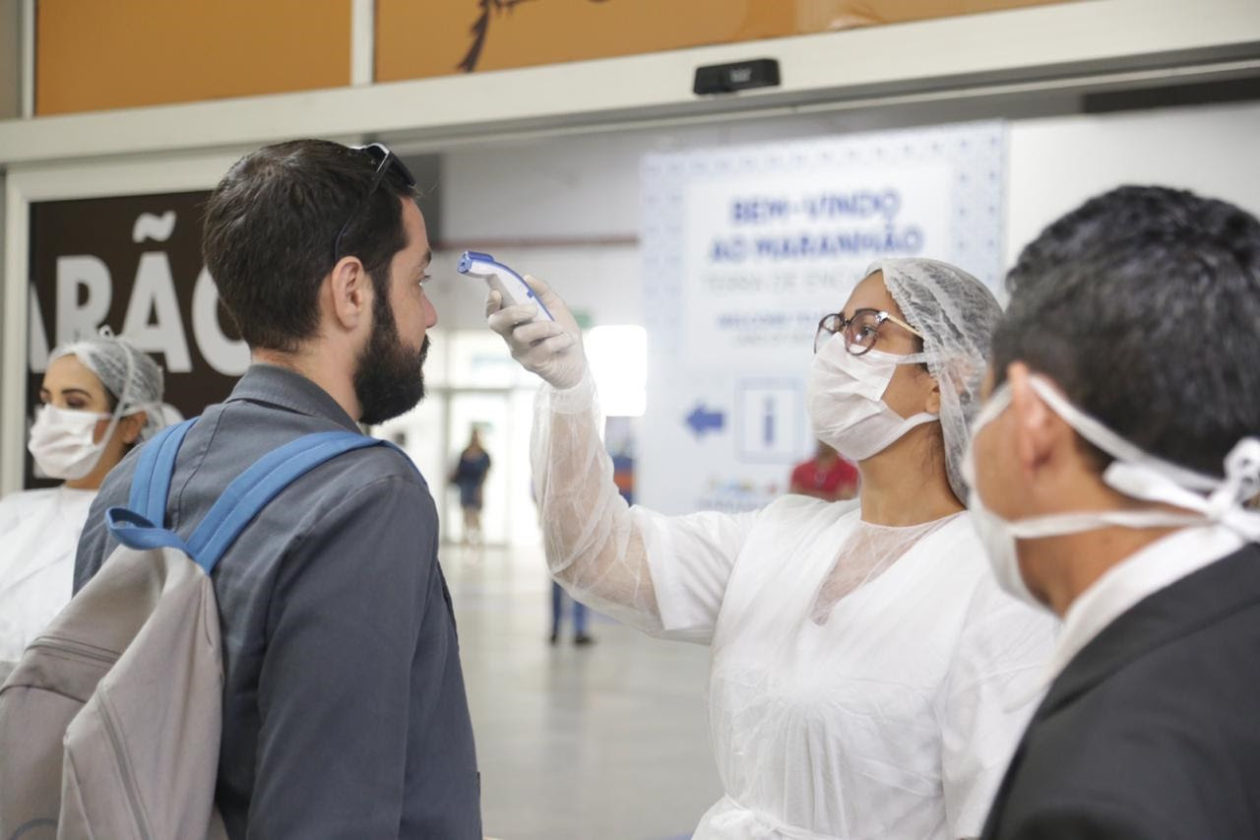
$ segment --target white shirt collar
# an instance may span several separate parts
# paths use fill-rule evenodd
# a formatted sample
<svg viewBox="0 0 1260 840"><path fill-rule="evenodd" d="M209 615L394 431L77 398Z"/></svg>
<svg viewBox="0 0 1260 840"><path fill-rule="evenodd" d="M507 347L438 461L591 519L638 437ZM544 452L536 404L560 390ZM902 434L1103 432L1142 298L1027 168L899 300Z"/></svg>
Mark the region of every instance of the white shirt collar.
<svg viewBox="0 0 1260 840"><path fill-rule="evenodd" d="M1230 529L1217 525L1206 525L1182 529L1149 545L1112 567L1076 598L1066 612L1056 648L1047 666L1047 683L1055 679L1079 652L1111 623L1148 596L1241 549L1246 541Z"/></svg>
<svg viewBox="0 0 1260 840"><path fill-rule="evenodd" d="M1247 541L1229 528L1217 524L1183 528L1129 556L1106 572L1073 601L1064 617L1053 653L1038 680L1024 693L1010 701L1007 710L1011 711L1041 696L1080 651L1110 624L1145 598L1244 547Z"/></svg>

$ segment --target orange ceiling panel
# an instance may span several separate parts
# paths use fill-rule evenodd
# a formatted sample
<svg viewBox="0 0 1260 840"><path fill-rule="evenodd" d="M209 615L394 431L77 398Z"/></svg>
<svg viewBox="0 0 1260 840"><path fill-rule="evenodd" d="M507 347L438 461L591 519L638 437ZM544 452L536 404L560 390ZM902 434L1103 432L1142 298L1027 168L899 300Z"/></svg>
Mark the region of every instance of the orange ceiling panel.
<svg viewBox="0 0 1260 840"><path fill-rule="evenodd" d="M729 43L1058 2L1066 0L377 0L376 80L389 81L620 56L712 44Z"/></svg>
<svg viewBox="0 0 1260 840"><path fill-rule="evenodd" d="M40 115L154 105L334 87L349 84L351 43L351 0L40 0L36 5L36 113Z"/></svg>

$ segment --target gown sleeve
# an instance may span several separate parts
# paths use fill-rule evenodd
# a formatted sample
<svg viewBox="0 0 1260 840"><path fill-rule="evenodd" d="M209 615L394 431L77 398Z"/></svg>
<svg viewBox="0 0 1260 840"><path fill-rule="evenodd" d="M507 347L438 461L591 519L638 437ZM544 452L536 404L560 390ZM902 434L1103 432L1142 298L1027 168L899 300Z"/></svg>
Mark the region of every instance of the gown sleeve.
<svg viewBox="0 0 1260 840"><path fill-rule="evenodd" d="M0 499L0 535L6 535L15 530L21 518L22 513L19 498L20 492L7 495Z"/></svg>
<svg viewBox="0 0 1260 840"><path fill-rule="evenodd" d="M1038 611L1003 593L988 573L974 591L947 684L942 727L942 772L947 820L954 839L978 837L1010 759L1042 695L1042 678L1053 647L1058 622L1049 614Z"/></svg>
<svg viewBox="0 0 1260 840"><path fill-rule="evenodd" d="M534 491L539 508L548 565L553 578L581 602L651 634L705 643L710 640L733 566L759 513L725 514L710 512L671 517L627 505L614 484L612 463L599 434L601 418L594 385L588 373L576 387L560 391L544 385L539 394L531 444Z"/></svg>

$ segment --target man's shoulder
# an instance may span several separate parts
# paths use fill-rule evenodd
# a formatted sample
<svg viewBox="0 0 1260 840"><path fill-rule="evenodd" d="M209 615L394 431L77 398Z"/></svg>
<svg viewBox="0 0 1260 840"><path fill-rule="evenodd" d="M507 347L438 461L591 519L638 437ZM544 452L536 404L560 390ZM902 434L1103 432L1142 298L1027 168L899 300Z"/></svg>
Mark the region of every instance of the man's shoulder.
<svg viewBox="0 0 1260 840"><path fill-rule="evenodd" d="M424 477L406 454L388 444L378 444L341 453L296 478L279 492L271 504L284 506L295 512L292 518L298 521L309 519L307 514L332 515L338 512L353 516L358 509L382 507L387 502L403 502L418 520L426 521L436 514L430 491ZM221 493L231 481L225 476L222 481L197 487L195 493L203 498L202 506L209 500L204 495ZM240 467L241 473L250 465Z"/></svg>
<svg viewBox="0 0 1260 840"><path fill-rule="evenodd" d="M268 455L284 447L297 445L299 441L334 432L358 438L358 433L326 418L318 418L264 405L237 402L211 407L190 431L179 457L180 462L196 464L199 470L225 484ZM310 470L326 477L334 476L340 487L350 490L389 477L420 486L426 486L423 478L410 458L398 448L378 440L375 445L342 453Z"/></svg>
<svg viewBox="0 0 1260 840"><path fill-rule="evenodd" d="M984 834L985 840L1042 840L1046 838L1072 838L1076 840L1198 840L1210 837L1250 836L1246 834L1221 834L1216 826L1237 822L1221 815L1183 809L1171 814L1164 811L1156 795L1148 791L1136 795L1116 797L1109 791L1077 785L1068 790L1049 788L1035 792L1027 801L1020 803L1008 801L997 806L1001 808L1001 823L996 832Z"/></svg>
<svg viewBox="0 0 1260 840"><path fill-rule="evenodd" d="M1249 571L1246 577L1231 576L1229 565L1240 568L1253 556L1225 559L1137 604L1114 622L1077 657L1086 663L1085 677L1105 672L1105 677L1082 692L1079 706L1112 710L1131 708L1165 716L1169 722L1181 716L1220 723L1223 711L1254 708L1254 696L1260 688L1260 659L1254 654L1260 647L1260 579ZM1133 715L1121 714L1121 722L1133 723ZM1065 672L1074 670L1075 660ZM1092 648L1102 644L1101 653Z"/></svg>
<svg viewBox="0 0 1260 840"><path fill-rule="evenodd" d="M332 460L329 465L340 467L341 479L349 486L372 484L387 479L427 488L427 482L413 461L403 452L389 444L377 444L343 454Z"/></svg>
<svg viewBox="0 0 1260 840"><path fill-rule="evenodd" d="M1044 716L1039 714L1028 729L1020 770L1021 794L1016 795L1015 810L1031 809L1044 814L1055 809L1090 808L1128 815L1131 820L1188 821L1204 818L1205 807L1227 820L1240 804L1229 792L1240 790L1260 791L1260 778L1249 778L1247 755L1260 752L1260 739L1253 723L1255 689L1260 687L1260 665L1232 663L1214 651L1214 634L1209 633L1169 643L1122 667ZM1250 807L1260 804L1260 793L1253 793Z"/></svg>
<svg viewBox="0 0 1260 840"><path fill-rule="evenodd" d="M1205 829L1214 820L1229 817L1228 790L1236 790L1235 771L1211 745L1176 727L1155 723L1137 709L1134 720L1126 720L1122 714L1067 714L1030 724L1014 781L1002 806L1003 838L1062 836L1135 838L1227 836ZM1187 834L1179 830L1167 833L1169 826L1198 826L1207 833ZM1181 722L1195 730L1196 722ZM1202 786L1213 790L1206 798Z"/></svg>
<svg viewBox="0 0 1260 840"><path fill-rule="evenodd" d="M1255 779L1240 779L1234 769L1214 767L1190 760L1190 754L1166 748L1152 747L1139 765L1131 754L1122 761L1098 761L1101 751L1085 751L1075 755L1069 751L1056 749L1050 773L1034 773L1026 754L1012 786L995 806L1001 815L1001 829L995 837L1012 840L1025 838L1072 837L1086 840L1153 840L1164 837L1179 840L1256 836L1252 815L1257 804Z"/></svg>
<svg viewBox="0 0 1260 840"><path fill-rule="evenodd" d="M320 517L331 516L333 522L354 521L364 525L368 522L379 522L381 516L402 517L417 528L428 528L436 516L436 508L425 479L407 455L390 445L376 445L344 453L317 467L295 481L277 497L276 502L301 509ZM364 513L372 514L364 520Z"/></svg>
<svg viewBox="0 0 1260 840"><path fill-rule="evenodd" d="M383 443L340 454L316 466L281 490L276 498L280 504L294 504L297 497L318 495L325 503L339 499L350 500L360 497L414 491L421 497L429 497L428 484L410 458L395 447ZM269 441L242 441L240 435L223 433L208 427L199 434L195 426L180 452L171 491L173 503L176 496L189 509L203 510L224 492L232 482L268 454L305 436L301 434L279 436ZM127 504L140 452L134 450L107 478L96 503L109 507Z"/></svg>
<svg viewBox="0 0 1260 840"><path fill-rule="evenodd" d="M142 447L134 447L117 466L107 474L93 503L93 508L98 509L124 505L127 503L136 466Z"/></svg>
<svg viewBox="0 0 1260 840"><path fill-rule="evenodd" d="M1094 680L1102 667L1091 661L1084 672L1076 671L1077 660L1069 664L1060 679L1080 678L1083 672L1085 680L1044 719L1048 726L1061 720L1080 729L1082 739L1092 743L1113 738L1131 742L1130 749L1143 748L1154 754L1177 740L1210 733L1234 719L1226 715L1253 709L1255 693L1260 689L1260 660L1254 655L1260 644L1260 603L1220 621L1211 621L1191 631L1155 643L1125 661L1112 663L1102 677ZM1142 733L1157 735L1155 739L1139 737Z"/></svg>

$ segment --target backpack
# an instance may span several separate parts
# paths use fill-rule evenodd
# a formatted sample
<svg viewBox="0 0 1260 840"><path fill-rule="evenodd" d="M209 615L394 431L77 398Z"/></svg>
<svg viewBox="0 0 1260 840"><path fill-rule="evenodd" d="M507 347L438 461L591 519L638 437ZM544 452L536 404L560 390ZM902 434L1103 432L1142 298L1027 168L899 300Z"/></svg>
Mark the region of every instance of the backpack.
<svg viewBox="0 0 1260 840"><path fill-rule="evenodd" d="M113 507L105 513L107 525L119 544L96 574L30 645L0 688L0 840L194 840L227 838L214 804L221 725L223 680L218 609L210 575L219 559L258 512L295 479L339 454L386 442L346 431L311 433L267 454L231 482L187 541L162 526L178 448L195 419L164 430L141 449L126 508Z"/></svg>

